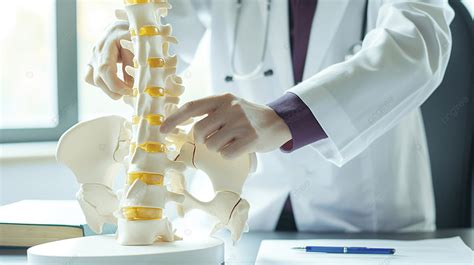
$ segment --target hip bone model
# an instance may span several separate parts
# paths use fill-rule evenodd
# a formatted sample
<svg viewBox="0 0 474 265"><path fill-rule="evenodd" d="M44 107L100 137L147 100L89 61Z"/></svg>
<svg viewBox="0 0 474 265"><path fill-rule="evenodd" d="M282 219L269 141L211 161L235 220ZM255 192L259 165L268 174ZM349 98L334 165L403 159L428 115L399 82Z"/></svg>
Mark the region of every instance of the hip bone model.
<svg viewBox="0 0 474 265"><path fill-rule="evenodd" d="M121 40L122 47L131 51L134 55L134 67L126 66L126 72L134 78L133 95L124 97L124 101L133 108L134 114L129 121L119 116L107 116L77 124L64 133L59 142L57 152L57 160L70 168L81 185L77 197L89 226L97 233L101 233L104 223L117 224L117 242L123 245L150 245L157 241L171 242L180 239L175 232L169 219L162 212L168 202L173 202L182 218L190 209L199 209L215 217L218 221L212 230L212 234L223 227L229 229L234 244L247 229L249 203L240 196L243 185L249 173L253 172L256 166L255 154L247 154L232 160L224 160L219 153L209 151L204 145L194 143L192 133L178 128L166 135L160 133L159 128L163 120L177 109L179 97L184 91L182 80L176 73L177 57L169 54L169 43L177 44L177 40L171 34L173 28L169 25L162 25L160 19L165 16L171 7L166 0L125 0L125 11L119 9L116 13L117 19L128 20L130 27L131 41ZM189 167L204 171L212 183L215 195L211 201L204 202L197 199L186 190L184 170ZM122 189L115 193L113 187L115 178L124 168L126 172L126 182Z"/></svg>

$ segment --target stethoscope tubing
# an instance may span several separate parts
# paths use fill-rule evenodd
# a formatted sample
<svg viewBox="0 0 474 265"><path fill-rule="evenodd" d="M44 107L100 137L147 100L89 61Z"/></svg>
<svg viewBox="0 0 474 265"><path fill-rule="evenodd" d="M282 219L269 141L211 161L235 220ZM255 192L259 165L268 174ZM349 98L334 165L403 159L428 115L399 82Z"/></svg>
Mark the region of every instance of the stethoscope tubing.
<svg viewBox="0 0 474 265"><path fill-rule="evenodd" d="M262 77L269 76L273 75L273 70L269 69L263 72L265 58L267 50L268 37L270 25L271 0L267 0L266 9L267 7L267 12L265 29L265 33L261 56L259 62L253 69L253 70L246 73L240 73L236 70L235 63L235 52L240 19L242 6L242 0L237 0L236 5L237 12L234 27L232 48L231 49L231 60L230 65L231 75L226 76L225 79L226 82L230 82L236 80L243 80L248 81L256 79ZM369 0L365 0L364 9L364 14L362 22L362 26L361 30L360 41L352 46L349 51L345 58L347 59L351 57L361 48L363 40L367 32L368 6Z"/></svg>
<svg viewBox="0 0 474 265"><path fill-rule="evenodd" d="M259 62L253 70L249 72L245 73L240 73L236 70L235 63L235 52L240 19L242 6L242 0L237 0L236 7L237 11L235 23L234 25L233 40L231 52L231 75L226 76L225 80L229 82L235 80L251 80L255 79L259 77L259 73L261 73L264 66L264 62L267 49L268 36L269 32L270 24L271 0L267 0L266 8L267 10L264 41L263 44L262 51ZM264 76L268 75L269 73L273 74L273 71L270 69L265 72Z"/></svg>

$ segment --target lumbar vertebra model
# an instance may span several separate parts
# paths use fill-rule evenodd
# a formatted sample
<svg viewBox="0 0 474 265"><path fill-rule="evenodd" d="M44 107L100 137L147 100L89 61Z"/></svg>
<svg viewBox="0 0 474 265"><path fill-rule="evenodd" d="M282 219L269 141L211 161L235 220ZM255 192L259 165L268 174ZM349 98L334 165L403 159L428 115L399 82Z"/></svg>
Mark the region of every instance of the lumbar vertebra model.
<svg viewBox="0 0 474 265"><path fill-rule="evenodd" d="M117 18L129 21L131 41L121 40L122 47L131 51L134 55L134 67L126 66L126 72L134 78L133 95L124 97L124 101L133 107L134 112L130 121L118 116L108 116L80 123L68 130L61 138L58 145L57 156L58 161L68 166L74 173L81 186L77 196L89 225L95 232L100 233L104 223L114 223L118 225L117 240L121 245L150 245L157 241L171 242L180 239L173 230L171 222L163 213L166 203L173 202L177 205L178 213L183 216L192 209L199 209L219 219L212 232L225 228L230 230L233 241L236 242L247 229L249 205L247 201L239 196L248 174L254 170L256 165L255 154L244 155L233 160L224 160L219 153L209 151L205 145L195 143L191 133L178 129L167 135L160 133L159 128L164 119L175 111L184 90L181 78L176 74L177 56L169 54L169 44L178 42L172 35L172 26L160 24L160 18L166 15L170 6L166 0L126 0L125 11L117 11ZM207 173L213 185L215 196L211 201L205 202L198 200L186 190L183 172L188 167L199 169ZM113 190L114 179L123 167L126 171L126 184L117 194Z"/></svg>

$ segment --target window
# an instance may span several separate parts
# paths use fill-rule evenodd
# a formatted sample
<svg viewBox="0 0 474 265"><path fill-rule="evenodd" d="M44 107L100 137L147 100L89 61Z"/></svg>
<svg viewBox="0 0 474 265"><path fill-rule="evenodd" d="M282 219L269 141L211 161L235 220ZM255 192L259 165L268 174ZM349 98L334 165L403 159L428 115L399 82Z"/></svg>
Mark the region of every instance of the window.
<svg viewBox="0 0 474 265"><path fill-rule="evenodd" d="M77 122L77 81L76 32L76 12L75 1L69 0L24 0L5 2L0 12L0 23L2 27L2 33L0 39L0 142L13 142L57 140L62 132Z"/></svg>
<svg viewBox="0 0 474 265"><path fill-rule="evenodd" d="M94 44L102 35L107 26L115 21L114 9L123 8L124 2L119 0L77 0L77 21L78 43L78 73L79 81L78 85L79 105L79 120L86 120L106 115L121 115L128 118L130 115L130 107L120 100L116 101L109 98L100 88L90 85L83 81L83 77L85 73L86 66L90 59L92 48Z"/></svg>
<svg viewBox="0 0 474 265"><path fill-rule="evenodd" d="M96 40L100 38L107 26L115 20L114 9L123 8L123 2L115 0L25 0L8 2L7 7L0 10L0 23L5 26L5 34L0 35L0 143L16 142L57 141L62 133L79 121L90 119L111 114L129 117L132 110L124 102L111 100L98 88L92 86L83 81L84 70L91 56L91 49ZM195 60L199 65L193 63L182 75L186 89L181 102L209 95L209 51L210 33L206 33L198 49Z"/></svg>

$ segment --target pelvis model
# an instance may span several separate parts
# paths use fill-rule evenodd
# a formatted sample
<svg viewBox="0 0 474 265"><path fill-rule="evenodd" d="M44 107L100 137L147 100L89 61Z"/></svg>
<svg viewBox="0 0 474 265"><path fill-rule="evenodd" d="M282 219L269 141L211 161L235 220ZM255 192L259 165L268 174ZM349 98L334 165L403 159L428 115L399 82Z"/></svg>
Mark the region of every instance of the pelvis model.
<svg viewBox="0 0 474 265"><path fill-rule="evenodd" d="M249 173L253 171L256 165L255 154L247 154L232 160L225 160L217 153L209 151L205 145L197 144L193 141L192 133L187 133L182 129L178 129L167 135L160 133L159 128L163 120L177 109L179 97L184 91L182 80L176 73L177 57L169 54L169 44L177 44L177 40L172 35L172 26L160 24L161 17L166 16L171 6L164 0L125 0L125 11L117 11L117 18L129 21L131 41L121 40L122 47L131 51L134 55L134 66L126 68L127 73L134 78L133 95L124 97L124 101L132 107L134 112L130 120L117 116L109 116L79 123L68 130L60 139L57 151L57 160L72 170L81 186L77 197L89 225L95 232L100 233L104 223L117 224L117 241L123 245L148 245L158 241L170 241L181 240L176 236L170 220L162 213L168 202L173 202L178 208L178 213L183 217L190 209L199 209L219 219L212 232L225 228L230 230L232 239L235 243L247 229L249 203L240 196L243 185ZM212 182L215 194L211 201L204 202L197 199L186 190L185 179L183 172L187 167L196 168L205 172ZM124 168L127 176L125 186L116 193L113 189L114 179Z"/></svg>

